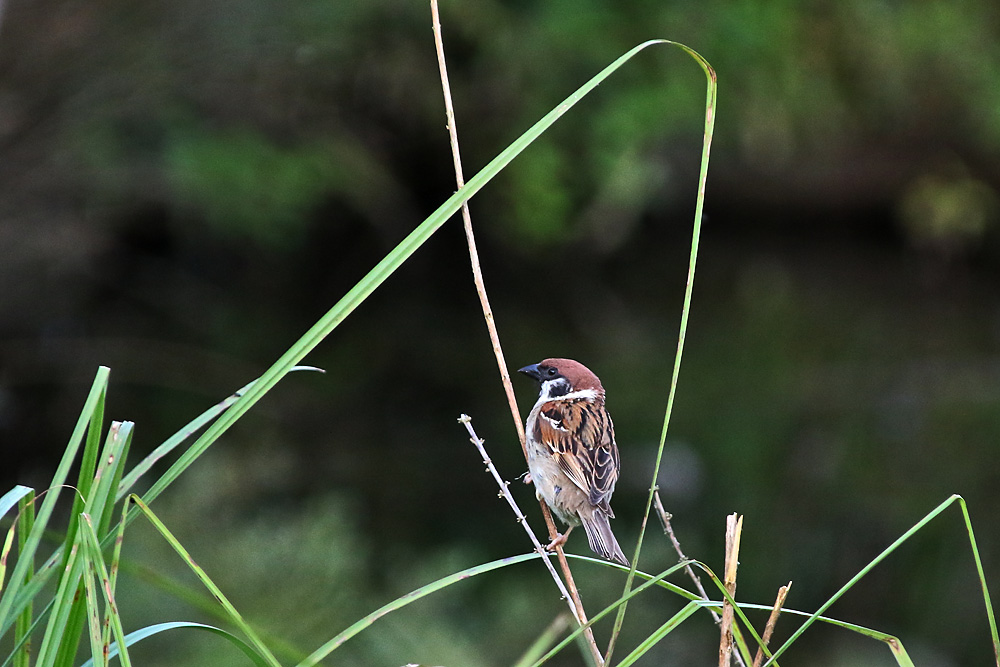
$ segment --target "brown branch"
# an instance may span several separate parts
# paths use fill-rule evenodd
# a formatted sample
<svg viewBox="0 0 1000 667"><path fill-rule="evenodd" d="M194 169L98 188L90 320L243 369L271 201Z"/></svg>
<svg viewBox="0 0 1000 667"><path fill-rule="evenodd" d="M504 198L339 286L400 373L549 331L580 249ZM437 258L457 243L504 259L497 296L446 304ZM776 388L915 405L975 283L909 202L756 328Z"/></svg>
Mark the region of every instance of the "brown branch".
<svg viewBox="0 0 1000 667"><path fill-rule="evenodd" d="M768 644L790 588L792 584L791 580L788 584L779 588L777 596L762 637L762 646L759 646L753 662L753 667L760 667L764 656L764 649Z"/></svg>
<svg viewBox="0 0 1000 667"><path fill-rule="evenodd" d="M665 535L669 538L673 546L681 561L685 561L689 560L683 552L680 544L673 531L671 523L672 515L665 510L660 499L657 488L654 492L654 504L664 530ZM702 584L700 579L694 571L689 565L685 565L685 571L692 580L698 592L705 601L709 599L707 593ZM712 615L714 620L717 624L721 622L721 618L715 611L710 609Z"/></svg>
<svg viewBox="0 0 1000 667"><path fill-rule="evenodd" d="M523 453L527 462L526 438L511 382L482 275L468 204L464 202L462 206L462 214L473 276L501 378ZM441 81L457 185L460 190L465 185L458 140L457 130L444 51L437 0L430 0L433 31ZM572 600L576 607L575 617L584 625L587 621L582 603L561 545L558 545L556 552ZM539 500L551 540L555 540L559 534L544 501ZM603 667L603 661L590 627L584 632L597 665Z"/></svg>

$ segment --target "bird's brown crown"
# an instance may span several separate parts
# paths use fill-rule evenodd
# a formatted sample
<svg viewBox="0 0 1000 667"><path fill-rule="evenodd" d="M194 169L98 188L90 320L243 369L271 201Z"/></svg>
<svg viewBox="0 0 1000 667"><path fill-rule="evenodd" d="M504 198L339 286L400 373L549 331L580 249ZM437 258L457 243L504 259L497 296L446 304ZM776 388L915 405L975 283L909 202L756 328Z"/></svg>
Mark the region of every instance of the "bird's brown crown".
<svg viewBox="0 0 1000 667"><path fill-rule="evenodd" d="M539 367L548 367L555 368L559 374L567 380L574 392L588 389L593 389L603 392L603 387L598 377L584 365L574 360L561 358L548 358L538 364Z"/></svg>

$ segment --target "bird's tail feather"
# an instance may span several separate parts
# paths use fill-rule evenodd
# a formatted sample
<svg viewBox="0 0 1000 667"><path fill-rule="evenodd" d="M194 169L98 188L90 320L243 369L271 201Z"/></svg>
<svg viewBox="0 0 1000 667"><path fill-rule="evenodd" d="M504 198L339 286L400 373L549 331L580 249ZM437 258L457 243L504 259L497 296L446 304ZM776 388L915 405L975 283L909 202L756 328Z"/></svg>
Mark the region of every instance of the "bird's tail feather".
<svg viewBox="0 0 1000 667"><path fill-rule="evenodd" d="M581 517L583 526L587 535L590 547L594 552L609 560L616 561L628 567L629 563L617 541L611 529L607 515L599 509L595 508L592 517L588 519Z"/></svg>

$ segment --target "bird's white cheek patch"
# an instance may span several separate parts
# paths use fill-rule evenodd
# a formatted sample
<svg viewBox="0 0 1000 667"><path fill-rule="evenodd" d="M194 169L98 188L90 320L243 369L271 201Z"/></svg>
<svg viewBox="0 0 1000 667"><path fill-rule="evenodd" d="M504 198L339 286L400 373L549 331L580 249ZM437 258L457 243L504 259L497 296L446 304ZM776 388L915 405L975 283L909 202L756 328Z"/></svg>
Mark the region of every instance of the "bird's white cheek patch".
<svg viewBox="0 0 1000 667"><path fill-rule="evenodd" d="M540 398L545 400L566 395L569 391L569 383L563 378L559 378L554 380L547 380L541 384Z"/></svg>

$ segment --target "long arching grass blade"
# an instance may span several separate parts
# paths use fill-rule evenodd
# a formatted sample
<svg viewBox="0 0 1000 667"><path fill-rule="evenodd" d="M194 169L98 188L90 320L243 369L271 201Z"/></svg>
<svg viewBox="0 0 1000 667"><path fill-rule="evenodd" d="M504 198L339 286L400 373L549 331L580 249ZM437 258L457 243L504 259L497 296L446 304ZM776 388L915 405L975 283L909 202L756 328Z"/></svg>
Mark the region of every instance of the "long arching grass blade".
<svg viewBox="0 0 1000 667"><path fill-rule="evenodd" d="M646 505L632 560L632 567L626 580L624 592L628 592L631 588L640 557L645 531L652 505L676 393L690 312L701 230L709 161L716 115L717 97L717 80L715 70L701 55L685 45L674 42L663 41L683 50L697 62L706 75L706 99L704 133L697 194L690 249L688 270L681 315L677 345L659 444L656 456ZM628 606L623 604L618 611L606 656L606 662L610 662L624 618Z"/></svg>
<svg viewBox="0 0 1000 667"><path fill-rule="evenodd" d="M21 485L17 485L0 498L0 518L3 518L13 507L17 505L20 499L31 493L33 489L29 487ZM3 580L0 580L1 585Z"/></svg>
<svg viewBox="0 0 1000 667"><path fill-rule="evenodd" d="M994 655L996 663L1000 667L1000 642L995 615L979 552L966 502L962 497L956 494L951 499L957 499L960 505L968 534L983 594L993 645Z"/></svg>
<svg viewBox="0 0 1000 667"><path fill-rule="evenodd" d="M620 57L574 92L512 143L426 219L404 239L274 363L232 407L224 412L164 474L143 497L144 502L150 503L244 414L365 300L449 219L457 212L461 205L476 193L551 125L615 71L644 49L657 44L675 44L664 40L651 40L638 45ZM676 45L693 54L687 47ZM699 203L698 214L700 218L701 208Z"/></svg>

